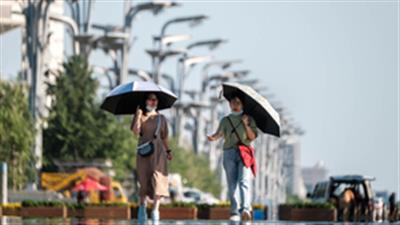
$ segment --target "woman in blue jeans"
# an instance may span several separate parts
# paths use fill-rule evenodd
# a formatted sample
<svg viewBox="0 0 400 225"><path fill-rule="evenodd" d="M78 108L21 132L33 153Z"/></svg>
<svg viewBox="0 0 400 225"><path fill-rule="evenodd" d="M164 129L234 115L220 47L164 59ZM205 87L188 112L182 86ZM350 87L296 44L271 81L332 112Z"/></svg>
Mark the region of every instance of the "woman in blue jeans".
<svg viewBox="0 0 400 225"><path fill-rule="evenodd" d="M250 214L251 207L249 187L252 174L251 169L245 167L241 159L237 145L239 142L248 145L257 137L257 130L255 122L253 118L243 113L243 103L242 98L238 95L231 97L229 103L231 109L231 113L222 119L216 132L212 135L208 136L208 141L215 141L222 137L224 138L223 153L223 166L226 174L228 186L228 193L231 204L231 214L230 221L251 220L251 212ZM237 187L239 187L240 197L240 204L235 194ZM234 127L240 138L240 141L234 131Z"/></svg>

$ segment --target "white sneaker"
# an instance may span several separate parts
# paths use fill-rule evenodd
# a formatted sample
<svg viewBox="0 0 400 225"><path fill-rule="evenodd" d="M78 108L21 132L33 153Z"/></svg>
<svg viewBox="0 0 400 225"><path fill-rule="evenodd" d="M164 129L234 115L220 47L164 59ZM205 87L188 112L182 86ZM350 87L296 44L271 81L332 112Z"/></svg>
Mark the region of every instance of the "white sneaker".
<svg viewBox="0 0 400 225"><path fill-rule="evenodd" d="M152 220L154 222L158 222L160 219L160 215L159 210L153 210L151 214Z"/></svg>
<svg viewBox="0 0 400 225"><path fill-rule="evenodd" d="M248 221L252 219L252 215L251 214L248 210L244 210L242 213L242 219L241 217L242 221Z"/></svg>
<svg viewBox="0 0 400 225"><path fill-rule="evenodd" d="M240 218L241 219L239 215L231 215L229 220L233 222L240 222Z"/></svg>

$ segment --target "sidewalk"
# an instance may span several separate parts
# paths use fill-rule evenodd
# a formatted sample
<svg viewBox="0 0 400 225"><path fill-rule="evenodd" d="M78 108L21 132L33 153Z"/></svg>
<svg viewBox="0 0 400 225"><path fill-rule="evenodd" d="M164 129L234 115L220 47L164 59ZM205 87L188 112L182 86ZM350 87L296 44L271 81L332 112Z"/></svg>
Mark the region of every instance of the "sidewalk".
<svg viewBox="0 0 400 225"><path fill-rule="evenodd" d="M24 219L17 217L2 217L0 224L3 225L34 225L38 224L43 225L68 225L66 224L75 225L133 225L138 224L136 220L107 220L89 219L85 220L75 219L65 219L67 220L59 219ZM242 223L231 223L228 221L197 220L182 220L178 221L174 220L167 220L165 221L160 221L157 225L234 225L238 225ZM277 225L321 225L346 224L344 223L320 222L297 222L275 221L253 221L249 222L243 222L242 225L258 225L262 224ZM366 223L351 223L353 225L364 224ZM145 225L152 225L151 220ZM385 223L368 223L371 224L387 224Z"/></svg>

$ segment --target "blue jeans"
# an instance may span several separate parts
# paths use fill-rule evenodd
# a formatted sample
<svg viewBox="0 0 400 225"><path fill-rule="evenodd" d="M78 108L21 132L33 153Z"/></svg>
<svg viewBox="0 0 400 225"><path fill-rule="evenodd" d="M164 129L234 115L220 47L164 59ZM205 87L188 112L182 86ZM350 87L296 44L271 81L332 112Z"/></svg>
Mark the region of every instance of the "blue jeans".
<svg viewBox="0 0 400 225"><path fill-rule="evenodd" d="M251 175L251 169L245 167L241 159L238 149L233 148L231 149L227 149L223 151L223 165L226 175L227 179L228 191L228 196L230 200L231 204L231 215L238 215L245 210L250 210L250 195L249 190ZM240 200L240 207L239 209L238 201L236 193L237 186L239 186Z"/></svg>

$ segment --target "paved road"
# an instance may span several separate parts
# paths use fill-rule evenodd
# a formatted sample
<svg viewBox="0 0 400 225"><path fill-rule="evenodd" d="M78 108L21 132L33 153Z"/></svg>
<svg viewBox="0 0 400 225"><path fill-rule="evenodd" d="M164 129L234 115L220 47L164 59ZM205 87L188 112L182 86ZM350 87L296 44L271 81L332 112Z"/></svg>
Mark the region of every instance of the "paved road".
<svg viewBox="0 0 400 225"><path fill-rule="evenodd" d="M109 220L87 219L83 220L79 219L23 219L16 217L3 217L0 224L3 225L133 225L138 224L136 220ZM254 221L242 223L242 225L258 225L264 224L271 225L360 225L366 223L343 223L321 222L296 222L274 221ZM241 225L240 223L231 223L227 221L196 220L188 221L161 221L156 225ZM368 223L368 225L377 224L375 225L391 224L384 221L384 223ZM152 225L151 221L145 225ZM400 223L390 223L393 224L400 224Z"/></svg>

